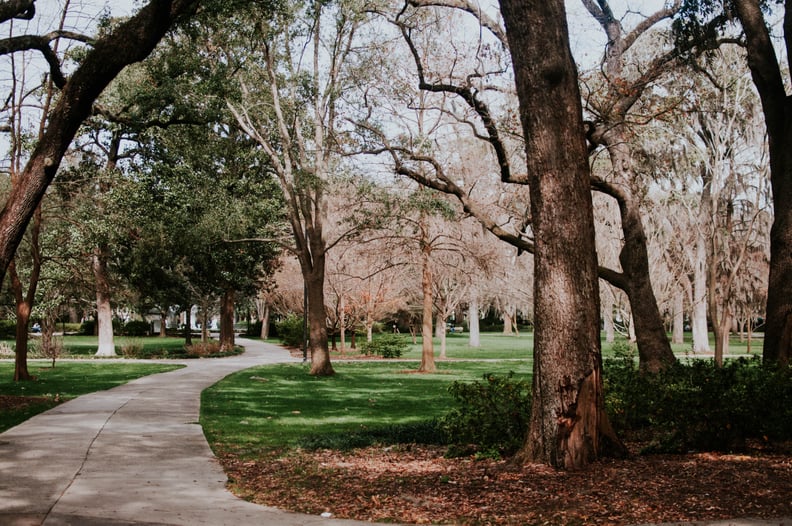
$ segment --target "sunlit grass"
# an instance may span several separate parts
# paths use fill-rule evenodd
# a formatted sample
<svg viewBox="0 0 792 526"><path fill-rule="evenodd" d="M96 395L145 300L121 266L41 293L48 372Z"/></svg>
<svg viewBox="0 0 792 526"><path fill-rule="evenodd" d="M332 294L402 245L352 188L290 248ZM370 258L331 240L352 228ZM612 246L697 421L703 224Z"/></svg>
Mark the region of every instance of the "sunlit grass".
<svg viewBox="0 0 792 526"><path fill-rule="evenodd" d="M350 433L389 425L421 422L441 416L449 410L452 401L447 388L455 380L471 381L480 379L486 373L504 374L514 370L520 378L530 376L530 367L527 361L503 362L439 362L437 374L416 374L417 364L401 362L348 362L335 364L336 376L316 378L309 375L305 366L293 364L258 367L233 374L206 390L202 394L201 420L206 436L215 450L231 450L244 454L252 454L263 448L293 447L308 435Z"/></svg>
<svg viewBox="0 0 792 526"><path fill-rule="evenodd" d="M123 347L131 344L142 345L142 355L159 354L166 354L170 352L179 352L183 350L185 341L182 337L161 337L157 336L133 337L115 336L114 341L117 356L121 356ZM98 336L68 335L63 337L64 351L62 358L75 357L92 357L98 350ZM12 349L16 346L14 340L1 340ZM39 337L33 336L30 341L35 343Z"/></svg>
<svg viewBox="0 0 792 526"><path fill-rule="evenodd" d="M60 401L64 401L88 393L112 388L140 377L181 368L181 365L113 362L91 362L69 362L57 363L56 368L51 368L48 362L30 362L28 366L29 372L37 378L33 381L13 382L14 364L10 362L0 363L0 395L27 397L41 397L41 399L28 406L18 410L0 410L0 432L5 430L31 417L56 405Z"/></svg>

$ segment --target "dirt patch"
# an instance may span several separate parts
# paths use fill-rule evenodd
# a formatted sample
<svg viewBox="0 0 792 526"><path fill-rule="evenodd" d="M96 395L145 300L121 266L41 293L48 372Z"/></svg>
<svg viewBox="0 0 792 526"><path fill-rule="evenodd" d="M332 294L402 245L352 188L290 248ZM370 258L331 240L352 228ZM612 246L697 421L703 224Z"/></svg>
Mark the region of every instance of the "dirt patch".
<svg viewBox="0 0 792 526"><path fill-rule="evenodd" d="M541 465L511 466L506 461L443 458L444 448L417 446L385 448L368 448L345 453L333 451L295 452L247 461L230 454L220 456L235 492L248 500L297 512L313 514L332 513L334 517L389 522L480 525L489 524L523 525L544 524L639 524L644 523L708 521L740 517L769 518L792 516L792 457L784 454L756 452L750 455L702 454L641 456L636 454L624 460L602 460L584 472L562 472Z"/></svg>
<svg viewBox="0 0 792 526"><path fill-rule="evenodd" d="M31 405L48 402L52 402L53 398L51 397L39 396L31 397L8 395L0 395L0 411L12 411L26 408ZM59 400L53 400L57 403Z"/></svg>

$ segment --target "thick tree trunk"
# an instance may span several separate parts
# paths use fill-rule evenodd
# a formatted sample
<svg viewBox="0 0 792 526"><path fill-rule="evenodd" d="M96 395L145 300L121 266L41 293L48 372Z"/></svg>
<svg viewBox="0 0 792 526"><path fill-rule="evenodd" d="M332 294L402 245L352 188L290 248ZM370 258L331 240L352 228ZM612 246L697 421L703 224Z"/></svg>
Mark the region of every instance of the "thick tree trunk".
<svg viewBox="0 0 792 526"><path fill-rule="evenodd" d="M195 0L152 0L135 15L96 43L62 90L58 103L50 114L47 128L31 155L20 179L21 183L12 189L0 214L0 285L29 222L55 175L62 159L83 120L89 116L95 101L106 87L126 65L142 60L147 56L179 17L193 13L199 2Z"/></svg>
<svg viewBox="0 0 792 526"><path fill-rule="evenodd" d="M106 251L102 248L97 248L92 257L92 268L95 280L97 313L98 348L95 356L116 356L114 341L112 318L112 309L110 299L110 288L107 270L106 259Z"/></svg>
<svg viewBox="0 0 792 526"><path fill-rule="evenodd" d="M535 312L533 401L528 438L517 460L541 462L569 469L582 469L601 455L607 438L623 449L613 433L604 410L599 329L599 291L589 167L577 73L570 49L563 0L528 2L519 0L502 0L501 5L513 60L527 155L527 180L529 184L534 236L536 240L534 290Z"/></svg>
<svg viewBox="0 0 792 526"><path fill-rule="evenodd" d="M514 335L514 330L513 332L514 323L512 315L509 306L502 312L503 328L502 334L507 335Z"/></svg>
<svg viewBox="0 0 792 526"><path fill-rule="evenodd" d="M792 102L787 95L786 86L771 38L758 0L735 0L736 14L742 23L747 43L748 65L760 96L766 123L769 146L771 184L774 204L774 219L770 236L770 260L763 359L767 362L789 364L792 353L792 116ZM785 7L784 29L787 53L792 46L792 8L787 1Z"/></svg>
<svg viewBox="0 0 792 526"><path fill-rule="evenodd" d="M235 307L235 292L232 288L224 291L221 301L220 316L221 314L220 325L220 350L224 352L229 352L233 350L235 345L234 317Z"/></svg>
<svg viewBox="0 0 792 526"><path fill-rule="evenodd" d="M478 348L481 346L480 337L479 312L479 300L478 295L475 291L471 296L468 311L469 342L469 346L473 348Z"/></svg>
<svg viewBox="0 0 792 526"><path fill-rule="evenodd" d="M321 266L317 263L317 258L314 258L314 265L313 272L303 276L306 281L308 297L308 316L309 336L308 349L311 359L310 374L316 376L332 376L335 372L330 361L330 355L328 345L328 339L324 298L324 261L322 257Z"/></svg>
<svg viewBox="0 0 792 526"><path fill-rule="evenodd" d="M419 372L432 373L436 372L432 334L433 295L432 286L432 272L430 262L431 247L424 243L421 248L423 309L422 312L422 353L421 364L419 368Z"/></svg>

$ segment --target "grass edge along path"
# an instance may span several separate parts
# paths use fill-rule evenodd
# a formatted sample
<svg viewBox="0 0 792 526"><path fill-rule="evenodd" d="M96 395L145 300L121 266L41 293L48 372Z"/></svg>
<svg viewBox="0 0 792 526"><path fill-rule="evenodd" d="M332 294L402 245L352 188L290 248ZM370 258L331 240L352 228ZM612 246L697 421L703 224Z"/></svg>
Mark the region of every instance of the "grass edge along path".
<svg viewBox="0 0 792 526"><path fill-rule="evenodd" d="M30 373L37 377L35 381L23 382L13 382L14 362L0 362L0 433L36 415L69 400L88 393L110 389L141 377L171 371L185 366L177 364L132 363L120 361L106 361L58 362L55 368L50 367L50 361L34 361L29 363Z"/></svg>
<svg viewBox="0 0 792 526"><path fill-rule="evenodd" d="M299 364L266 365L234 373L202 392L200 422L210 445L218 456L229 453L246 457L303 446L314 437L337 437L341 440L353 434L401 424L418 424L440 417L449 410L453 400L447 389L453 381L479 381L486 373L505 374L512 370L521 378L530 378L529 360L497 362L439 362L437 374L417 374L418 364L413 362L387 361L335 362L336 376L318 378L309 375L306 366Z"/></svg>

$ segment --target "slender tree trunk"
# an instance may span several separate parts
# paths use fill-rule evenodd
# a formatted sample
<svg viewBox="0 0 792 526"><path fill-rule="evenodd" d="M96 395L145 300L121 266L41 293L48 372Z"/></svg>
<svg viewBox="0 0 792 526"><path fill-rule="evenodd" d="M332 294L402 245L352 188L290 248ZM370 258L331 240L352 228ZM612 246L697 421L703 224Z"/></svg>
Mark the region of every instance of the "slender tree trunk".
<svg viewBox="0 0 792 526"><path fill-rule="evenodd" d="M110 289L106 261L106 249L102 247L95 249L92 259L92 268L95 280L97 313L98 348L95 356L115 356L116 352L114 343L114 339L112 319L112 309L110 301Z"/></svg>
<svg viewBox="0 0 792 526"><path fill-rule="evenodd" d="M229 352L233 350L235 345L234 314L235 310L235 291L232 289L226 289L223 294L221 301L220 316L220 350L224 352Z"/></svg>
<svg viewBox="0 0 792 526"><path fill-rule="evenodd" d="M201 340L204 344L208 343L209 339L209 313L207 305L203 305L201 311Z"/></svg>
<svg viewBox="0 0 792 526"><path fill-rule="evenodd" d="M447 333L446 328L446 323L445 319L438 315L437 331L440 343L440 351L439 358L445 360L447 357L446 352L447 342L446 337Z"/></svg>
<svg viewBox="0 0 792 526"><path fill-rule="evenodd" d="M607 285L601 295L602 300L601 311L601 316L603 324L603 328L605 333L605 341L612 344L615 340L615 325L613 317L614 307L614 297L613 293Z"/></svg>
<svg viewBox="0 0 792 526"><path fill-rule="evenodd" d="M510 306L505 306L502 312L503 328L502 334L507 335L513 335L513 327L514 325Z"/></svg>
<svg viewBox="0 0 792 526"><path fill-rule="evenodd" d="M15 260L12 260L8 270L11 276L11 287L15 300L17 317L15 338L16 344L14 381L25 381L34 379L29 373L27 365L28 345L28 329L41 270L41 258L39 238L41 227L41 206L35 209L30 235L32 263L27 291L25 292L16 268Z"/></svg>
<svg viewBox="0 0 792 526"><path fill-rule="evenodd" d="M672 343L677 344L684 344L684 296L681 290L676 288L673 295Z"/></svg>
<svg viewBox="0 0 792 526"><path fill-rule="evenodd" d="M185 311L185 326L184 331L185 345L192 345L192 331L191 327L192 323L192 307L190 304Z"/></svg>
<svg viewBox="0 0 792 526"><path fill-rule="evenodd" d="M710 352L707 317L707 288L706 265L706 241L703 234L698 234L695 248L692 285L693 299L691 313L691 326L693 342L693 353L699 353Z"/></svg>
<svg viewBox="0 0 792 526"><path fill-rule="evenodd" d="M432 272L430 263L431 247L427 244L422 244L421 250L422 266L422 288L423 300L422 323L422 357L419 372L434 373L436 369L432 336L433 293L432 288Z"/></svg>
<svg viewBox="0 0 792 526"><path fill-rule="evenodd" d="M630 189L632 182L632 163L626 133L622 130L623 126L618 125L602 134L602 140L608 147L611 163L615 167L614 172L620 181L619 185L596 180L592 180L592 185L616 199L619 207L624 241L618 258L622 267L623 289L629 299L632 321L631 325L638 348L640 369L645 372L657 373L676 361L669 342L651 283L646 236L640 215L639 204Z"/></svg>
<svg viewBox="0 0 792 526"><path fill-rule="evenodd" d="M346 351L346 306L345 297L343 293L339 299L339 316L338 314L339 321L340 343L340 349L342 356Z"/></svg>
<svg viewBox="0 0 792 526"><path fill-rule="evenodd" d="M268 302L265 302L263 309L263 313L260 313L261 317L261 329L260 336L263 341L269 339L270 323L270 307Z"/></svg>
<svg viewBox="0 0 792 526"><path fill-rule="evenodd" d="M478 293L474 291L471 296L469 306L468 315L469 337L469 346L473 348L478 348L481 346L480 337L479 314L479 302Z"/></svg>
<svg viewBox="0 0 792 526"><path fill-rule="evenodd" d="M523 461L536 461L569 469L582 469L599 457L608 438L618 449L624 450L611 428L604 407L599 328L599 290L589 166L577 72L570 48L563 0L525 2L518 0L501 0L501 6L513 60L523 133L526 140L527 179L530 189L533 229L536 241L534 290L535 314L533 399L528 438L517 459Z"/></svg>
<svg viewBox="0 0 792 526"><path fill-rule="evenodd" d="M28 347L28 329L31 307L23 298L22 284L16 271L15 261L12 260L8 270L11 280L11 285L16 301L16 313L15 342L15 364L14 381L27 381L35 379L29 372L27 363Z"/></svg>

